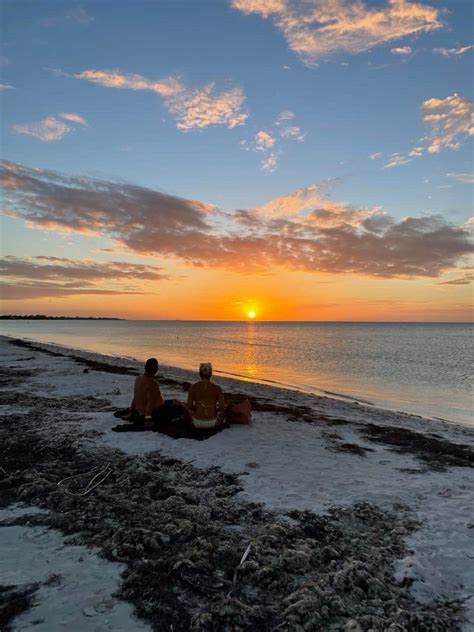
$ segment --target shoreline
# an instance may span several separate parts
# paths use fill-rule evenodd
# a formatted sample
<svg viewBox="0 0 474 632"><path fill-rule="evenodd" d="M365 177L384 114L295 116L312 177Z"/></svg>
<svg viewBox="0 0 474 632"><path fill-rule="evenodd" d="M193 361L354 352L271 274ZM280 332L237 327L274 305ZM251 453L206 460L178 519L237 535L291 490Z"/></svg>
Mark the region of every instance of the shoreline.
<svg viewBox="0 0 474 632"><path fill-rule="evenodd" d="M240 385L250 385L252 389L259 386L316 398L348 404L350 406L363 406L372 410L420 419L429 424L438 423L459 426L474 431L474 426L457 420L452 420L441 417L422 414L399 409L395 406L391 407L381 400L372 402L362 397L340 393L316 387L303 388L297 385L289 384L276 380L261 378L251 378L241 374L228 371L214 370L214 378L223 382L230 381L232 387L234 382ZM93 351L79 346L69 346L53 342L46 342L33 338L21 337L20 339L37 345L60 350L67 356L71 352L79 352L86 356L102 358L112 358L116 361L133 363L136 369L141 370L143 363L133 357ZM197 372L189 368L160 362L160 371L175 373L190 381L196 378ZM0 334L0 340L14 340L17 336L5 334Z"/></svg>
<svg viewBox="0 0 474 632"><path fill-rule="evenodd" d="M474 620L474 589L472 508L474 499L474 433L461 425L425 419L229 378L218 378L228 396L249 395L257 418L252 427L233 427L205 441L174 440L158 433L116 434L112 410L128 404L134 377L142 363L41 343L15 342L2 336L3 437L1 450L6 477L2 497L13 513L8 519L0 514L0 529L15 529L26 538L40 529L39 548L53 528L67 534L65 553L77 545L96 548L109 563L126 565L117 589L120 598L96 605L73 614L80 629L88 630L87 623L109 630L99 623L125 601L133 606L141 621L155 630L190 630L229 629L237 624L249 630L294 629L298 625L310 624L328 631L383 629L409 630L420 621L433 630L466 630ZM90 471L100 463L109 463L113 474L83 500L63 492L56 485L62 478ZM189 371L159 367L164 395L183 399ZM46 578L33 596L40 610L57 611L58 603L47 606ZM27 596L33 581L23 577L16 587ZM35 620L35 606L18 616L22 622ZM23 503L23 515L14 514L17 502ZM83 479L71 491L80 490L90 477ZM132 621L119 630L139 629ZM246 561L240 562L249 543L251 548ZM69 591L66 579L58 579L64 591ZM40 507L44 512L36 515L31 507Z"/></svg>

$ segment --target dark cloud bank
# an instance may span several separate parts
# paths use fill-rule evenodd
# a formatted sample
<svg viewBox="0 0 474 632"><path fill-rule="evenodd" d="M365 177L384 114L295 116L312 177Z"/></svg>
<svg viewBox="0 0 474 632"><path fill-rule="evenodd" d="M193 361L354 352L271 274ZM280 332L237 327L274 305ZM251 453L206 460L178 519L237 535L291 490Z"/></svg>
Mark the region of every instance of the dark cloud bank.
<svg viewBox="0 0 474 632"><path fill-rule="evenodd" d="M224 214L210 204L176 197L154 190L130 184L62 174L51 171L36 169L10 162L3 162L0 178L5 189L5 213L22 219L36 227L101 234L137 254L176 258L195 266L216 266L242 272L262 271L277 267L310 272L353 273L382 278L435 277L455 266L458 260L474 251L467 228L448 223L440 216L408 217L397 221L381 211L355 208L321 200L315 207L287 217L273 218L258 209L240 210L231 215ZM33 278L27 261L17 259L6 264L10 272L50 283L66 277L72 281L110 278L161 279L162 270L145 266L126 271L121 267L129 264L86 264L42 261Z"/></svg>
<svg viewBox="0 0 474 632"><path fill-rule="evenodd" d="M66 258L41 256L26 259L12 256L6 256L0 260L0 271L5 281L0 283L0 294L4 300L19 300L31 298L64 297L80 294L99 295L141 294L145 292L134 289L137 282L161 280L167 278L160 267L113 261L109 262L79 261Z"/></svg>

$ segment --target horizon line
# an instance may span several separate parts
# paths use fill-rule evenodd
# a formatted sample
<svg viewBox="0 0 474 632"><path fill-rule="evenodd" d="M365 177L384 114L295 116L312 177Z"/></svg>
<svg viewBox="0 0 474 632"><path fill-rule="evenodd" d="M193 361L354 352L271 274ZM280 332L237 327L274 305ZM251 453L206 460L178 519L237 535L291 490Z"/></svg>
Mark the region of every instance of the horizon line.
<svg viewBox="0 0 474 632"><path fill-rule="evenodd" d="M241 319L194 319L172 318L127 318L115 316L94 316L90 315L86 316L72 315L50 315L40 314L46 319L54 319L61 318L73 320L75 319L108 320L115 320L125 322L195 322L238 323L318 323L322 324L326 323L331 324L345 323L350 324L464 324L469 325L474 324L474 321L450 321L442 320L438 321L432 320L340 320L279 320L249 319L245 318ZM28 320L28 316L32 316L31 320L42 320L31 314L0 314L0 317L10 317L13 321L17 316L19 320Z"/></svg>

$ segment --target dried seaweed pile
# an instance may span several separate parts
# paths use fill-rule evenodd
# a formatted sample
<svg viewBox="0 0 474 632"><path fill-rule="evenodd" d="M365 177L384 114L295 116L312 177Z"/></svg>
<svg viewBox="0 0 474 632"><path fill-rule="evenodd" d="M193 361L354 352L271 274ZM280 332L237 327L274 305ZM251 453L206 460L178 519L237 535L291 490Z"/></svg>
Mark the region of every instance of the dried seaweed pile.
<svg viewBox="0 0 474 632"><path fill-rule="evenodd" d="M434 602L423 605L414 602L407 585L395 584L392 564L406 553L402 538L417 527L409 513L399 506L392 514L365 503L345 509L338 508L323 516L297 511L281 517L260 505L242 501L236 496L241 489L238 476L224 473L217 468L199 469L155 452L142 457L128 457L119 451L96 447L83 435L66 436L61 421L65 415L97 409L104 405L103 400L63 398L16 397L15 391L6 390L16 412L0 418L0 506L22 501L50 511L16 519L14 523L50 526L67 534L70 543L97 547L107 559L126 564L118 596L134 604L138 614L158 631L200 631L279 630L297 632L305 630L443 631L460 629L461 614L458 604ZM89 495L80 497L66 493L84 490L94 468L108 464L112 473ZM10 371L11 388L21 387L24 393L28 376ZM86 476L66 482L63 489L56 484L62 479L82 473ZM250 543L249 557L241 564L242 555ZM22 405L27 415L16 414Z"/></svg>

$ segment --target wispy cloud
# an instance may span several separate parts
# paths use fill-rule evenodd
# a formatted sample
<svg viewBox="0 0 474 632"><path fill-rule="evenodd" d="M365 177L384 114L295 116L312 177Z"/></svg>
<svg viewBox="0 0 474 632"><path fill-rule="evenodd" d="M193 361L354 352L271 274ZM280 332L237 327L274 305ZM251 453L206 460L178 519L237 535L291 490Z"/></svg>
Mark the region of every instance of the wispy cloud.
<svg viewBox="0 0 474 632"><path fill-rule="evenodd" d="M295 118L295 113L289 110L285 110L278 114L275 121L275 126L279 128L280 136L284 138L295 140L302 143L306 135L306 134L302 132L301 128L298 126L289 123Z"/></svg>
<svg viewBox="0 0 474 632"><path fill-rule="evenodd" d="M456 48L434 48L433 53L439 54L445 57L449 58L458 57L463 55L474 48L474 45L467 46Z"/></svg>
<svg viewBox="0 0 474 632"><path fill-rule="evenodd" d="M276 138L270 133L264 130L259 130L250 142L244 140L240 142L240 148L246 151L262 152L264 156L260 162L262 170L269 172L275 171L278 165L278 152L274 150L274 148L277 142Z"/></svg>
<svg viewBox="0 0 474 632"><path fill-rule="evenodd" d="M177 128L184 132L197 128L205 128L212 125L222 125L231 128L244 124L248 118L248 114L244 109L245 96L241 87L234 87L218 92L212 82L200 88L192 88L185 86L177 77L169 77L159 80L151 80L137 74L125 74L115 70L99 70L89 69L73 75L74 78L89 81L108 88L126 89L153 92L163 97L165 106L175 119Z"/></svg>
<svg viewBox="0 0 474 632"><path fill-rule="evenodd" d="M64 120L74 123L78 123L84 126L88 126L86 120L78 114L70 113L63 113L56 116L47 117L39 121L13 125L13 129L16 133L33 136L44 142L55 142L60 140L75 129L74 127L65 123Z"/></svg>
<svg viewBox="0 0 474 632"><path fill-rule="evenodd" d="M14 89L14 87L12 85L4 83L0 83L0 90L7 90Z"/></svg>
<svg viewBox="0 0 474 632"><path fill-rule="evenodd" d="M443 99L433 98L424 101L420 109L423 115L423 122L432 128L430 133L426 139L429 144L427 150L430 153L436 153L445 147L453 149L457 149L468 136L474 135L474 112L473 101L459 96L455 93Z"/></svg>
<svg viewBox="0 0 474 632"><path fill-rule="evenodd" d="M298 142L303 142L305 138L305 134L304 134L299 126L288 126L281 129L280 134L282 138L294 140Z"/></svg>
<svg viewBox="0 0 474 632"><path fill-rule="evenodd" d="M413 49L409 46L404 46L402 47L398 47L392 48L390 52L395 55L403 56L410 55L413 51Z"/></svg>
<svg viewBox="0 0 474 632"><path fill-rule="evenodd" d="M272 152L274 153L271 153L265 158L261 161L261 165L262 169L263 170L267 172L272 172L276 170L278 166L278 155L276 152Z"/></svg>
<svg viewBox="0 0 474 632"><path fill-rule="evenodd" d="M288 124L296 117L292 111L286 110L278 114L273 124L268 128L272 131L264 130L259 130L251 141L242 140L240 143L241 148L246 151L262 152L265 154L260 163L263 171L270 172L276 171L279 164L279 159L283 152L281 145L281 141L292 141L303 142L306 136L299 126Z"/></svg>
<svg viewBox="0 0 474 632"><path fill-rule="evenodd" d="M369 157L370 160L375 160L380 159L383 155L383 153L381 152L376 152L369 155Z"/></svg>
<svg viewBox="0 0 474 632"><path fill-rule="evenodd" d="M445 281L437 284L440 285L449 285L453 286L468 285L473 281L474 281L474 274L470 273L467 273L459 277Z"/></svg>
<svg viewBox="0 0 474 632"><path fill-rule="evenodd" d="M313 66L323 59L341 53L357 54L381 45L393 42L408 36L440 29L443 25L440 17L441 11L428 5L404 0L389 0L386 6L369 6L361 0L354 2L350 0L308 0L304 2L297 0L229 0L232 7L246 14L255 13L262 17L271 19L283 34L290 49L298 55L305 64Z"/></svg>
<svg viewBox="0 0 474 632"><path fill-rule="evenodd" d="M459 181L460 182L468 184L474 184L474 172L466 172L464 173L448 173L447 176L455 179Z"/></svg>
<svg viewBox="0 0 474 632"><path fill-rule="evenodd" d="M94 18L88 14L86 10L80 7L76 7L57 15L45 18L39 21L39 24L44 27L52 27L63 24L72 24L87 25L94 21Z"/></svg>
<svg viewBox="0 0 474 632"><path fill-rule="evenodd" d="M39 121L14 125L13 128L16 133L33 136L44 142L54 142L62 139L67 134L72 131L72 128L58 118L51 116L52 117L47 117Z"/></svg>
<svg viewBox="0 0 474 632"><path fill-rule="evenodd" d="M386 164L385 164L383 168L386 169L397 167L407 163L411 161L411 158L405 155L398 153L393 153L388 156L388 160Z"/></svg>
<svg viewBox="0 0 474 632"><path fill-rule="evenodd" d="M150 293L152 289L143 287L143 282L156 282L168 278L161 267L116 261L106 262L99 262L91 260L75 260L67 258L40 256L25 258L6 256L0 260L0 271L4 280L0 285L0 294L4 300L15 300L50 297L65 297L84 294L101 295L135 294Z"/></svg>
<svg viewBox="0 0 474 632"><path fill-rule="evenodd" d="M414 158L420 157L425 153L439 153L442 149L447 148L454 150L458 149L469 137L474 135L474 102L455 93L445 98L431 98L424 101L420 108L423 123L428 127L428 134L418 140L418 144L405 153L392 153L384 167L389 168L396 167L408 163Z"/></svg>
<svg viewBox="0 0 474 632"><path fill-rule="evenodd" d="M84 117L81 116L75 113L60 113L59 116L63 119L71 122L80 124L87 127L89 125L88 124Z"/></svg>
<svg viewBox="0 0 474 632"><path fill-rule="evenodd" d="M135 185L61 174L51 171L34 169L11 162L4 162L1 175L5 187L4 204L7 214L27 222L30 226L44 229L80 231L84 229L114 240L116 244L138 254L172 258L196 266L216 266L235 271L266 270L270 267L311 272L350 273L374 277L435 277L457 266L473 249L468 227L452 225L439 216L407 217L398 221L379 208L360 208L328 200L324 195L324 184L310 186L272 201L258 208L244 209L231 214L221 212L211 205L194 200L187 200Z"/></svg>
<svg viewBox="0 0 474 632"><path fill-rule="evenodd" d="M255 148L258 150L266 150L271 148L276 144L276 139L269 133L262 130L257 133L255 137Z"/></svg>

